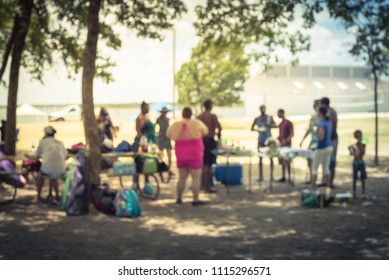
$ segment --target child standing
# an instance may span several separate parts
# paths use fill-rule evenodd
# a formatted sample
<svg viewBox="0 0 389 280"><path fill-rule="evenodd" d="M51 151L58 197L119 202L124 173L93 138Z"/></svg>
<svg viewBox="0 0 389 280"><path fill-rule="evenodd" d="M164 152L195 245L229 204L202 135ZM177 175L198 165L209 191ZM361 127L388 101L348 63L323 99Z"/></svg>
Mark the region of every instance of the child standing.
<svg viewBox="0 0 389 280"><path fill-rule="evenodd" d="M362 133L359 129L354 132L354 136L357 140L357 142L353 145L349 147L351 155L355 156L354 157L353 164L353 197L356 198L356 182L358 178L358 172L360 172L360 177L362 184L362 198L366 198L365 191L365 180L367 179L365 163L363 159L363 157L365 154L365 149L366 145L362 142Z"/></svg>

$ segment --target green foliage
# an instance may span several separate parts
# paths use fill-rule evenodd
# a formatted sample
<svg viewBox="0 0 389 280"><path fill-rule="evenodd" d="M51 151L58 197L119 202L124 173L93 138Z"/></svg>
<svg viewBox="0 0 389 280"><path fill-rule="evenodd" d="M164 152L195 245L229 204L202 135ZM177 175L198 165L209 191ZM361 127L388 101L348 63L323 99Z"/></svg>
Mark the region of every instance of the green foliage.
<svg viewBox="0 0 389 280"><path fill-rule="evenodd" d="M177 84L180 104L190 106L197 106L201 107L202 102L207 98L211 98L217 106L227 106L241 102L240 95L243 90L243 84L248 78L249 57L244 54L244 45L241 43L231 43L224 45L217 43L201 43L192 50L191 60L183 65L177 75Z"/></svg>
<svg viewBox="0 0 389 280"><path fill-rule="evenodd" d="M61 58L68 72L68 77L73 79L82 67L82 58L86 37L89 0L35 0L34 4L25 49L23 53L22 66L30 73L32 78L43 82L44 73L57 62ZM137 36L162 40L161 30L171 28L173 20L177 19L182 13L186 12L186 8L182 1L176 0L151 0L147 1L129 0L105 0L100 13L100 26L99 45L108 49L118 50L122 44L120 36L113 26L121 25L136 32ZM2 57L13 26L13 18L19 11L18 2L11 0L0 0L0 53ZM98 51L95 75L107 83L114 80L109 70L116 64L109 55L103 55L103 51Z"/></svg>
<svg viewBox="0 0 389 280"><path fill-rule="evenodd" d="M360 57L371 67L372 74L377 77L389 75L389 2L386 0L346 0L340 1L332 0L328 0L328 6L331 16L341 20L345 26L354 36L354 41L350 49L350 53L355 56Z"/></svg>
<svg viewBox="0 0 389 280"><path fill-rule="evenodd" d="M349 31L353 33L354 37L354 41L351 46L350 53L355 56L360 57L370 66L371 72L374 79L375 124L375 164L378 165L378 138L379 134L378 129L378 82L380 78L389 75L389 2L386 0L344 0L339 2L335 0L326 0L331 16L341 20Z"/></svg>
<svg viewBox="0 0 389 280"><path fill-rule="evenodd" d="M104 15L114 15L116 22L121 24L130 30L134 30L139 37L149 38L162 40L164 38L160 33L161 30L172 28L174 20L179 18L181 14L185 13L187 10L182 0L150 0L146 1L142 0L107 0L107 3L104 7Z"/></svg>
<svg viewBox="0 0 389 280"><path fill-rule="evenodd" d="M62 57L67 69L71 73L76 73L80 67L79 59L81 58L82 50L77 39L80 33L73 29L69 29L66 23L59 15L56 11L62 10L64 7L60 1L50 0L37 0L33 2L30 22L23 52L21 65L30 73L32 78L43 82L44 72L50 67L54 65L58 57ZM2 32L0 34L0 54L3 56L6 46L10 38L12 29L14 26L14 19L21 13L20 2L14 1L0 0L4 2L0 6L0 24ZM1 15L7 15L5 18Z"/></svg>
<svg viewBox="0 0 389 280"><path fill-rule="evenodd" d="M267 63L273 54L276 61L278 60L276 50L281 47L289 49L292 55L300 51L309 49L309 37L305 36L299 31L293 33L288 30L288 26L295 18L295 12L298 7L303 12L304 26L307 28L312 26L315 20L314 15L323 9L321 5L313 1L295 0L265 0L261 1L239 0L208 0L205 6L197 6L196 11L198 18L195 24L198 35L207 41L224 41L229 42L238 41L246 44L255 43L260 45L255 52L255 58L264 60Z"/></svg>

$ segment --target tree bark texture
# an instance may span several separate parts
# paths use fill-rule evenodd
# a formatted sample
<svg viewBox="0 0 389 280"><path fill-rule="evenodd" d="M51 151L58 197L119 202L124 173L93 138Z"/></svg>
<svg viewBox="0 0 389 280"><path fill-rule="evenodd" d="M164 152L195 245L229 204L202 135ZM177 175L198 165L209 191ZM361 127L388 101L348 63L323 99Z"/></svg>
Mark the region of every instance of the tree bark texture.
<svg viewBox="0 0 389 280"><path fill-rule="evenodd" d="M20 0L21 14L17 16L19 17L19 28L16 32L12 52L12 59L10 69L9 86L8 93L7 116L6 134L5 141L5 153L9 155L15 155L16 137L16 116L17 98L19 78L19 73L22 55L25 46L25 42L30 23L32 8L32 0Z"/></svg>
<svg viewBox="0 0 389 280"><path fill-rule="evenodd" d="M100 161L101 157L98 136L98 128L94 112L93 89L93 81L95 73L95 64L97 53L97 45L99 33L99 11L103 0L90 0L90 2L88 13L88 31L86 45L83 57L82 93L82 103L84 122L84 126L87 148L89 152L88 157L88 164L87 185L85 199L85 210L88 211L90 202L92 185L99 183Z"/></svg>

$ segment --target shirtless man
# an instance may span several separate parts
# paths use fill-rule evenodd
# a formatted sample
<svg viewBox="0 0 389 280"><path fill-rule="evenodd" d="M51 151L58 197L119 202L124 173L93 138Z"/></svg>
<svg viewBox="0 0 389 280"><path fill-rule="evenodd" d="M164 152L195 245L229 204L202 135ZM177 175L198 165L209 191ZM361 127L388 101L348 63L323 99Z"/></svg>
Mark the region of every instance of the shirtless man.
<svg viewBox="0 0 389 280"><path fill-rule="evenodd" d="M209 132L203 137L204 149L204 163L203 174L202 187L206 192L211 193L216 191L210 189L210 181L212 177L212 164L216 164L216 156L212 152L213 149L217 148L217 143L215 139L216 135L219 142L221 138L221 131L222 129L220 124L216 115L211 113L213 107L212 100L208 99L203 104L205 111L198 116L198 119L202 121L208 128Z"/></svg>

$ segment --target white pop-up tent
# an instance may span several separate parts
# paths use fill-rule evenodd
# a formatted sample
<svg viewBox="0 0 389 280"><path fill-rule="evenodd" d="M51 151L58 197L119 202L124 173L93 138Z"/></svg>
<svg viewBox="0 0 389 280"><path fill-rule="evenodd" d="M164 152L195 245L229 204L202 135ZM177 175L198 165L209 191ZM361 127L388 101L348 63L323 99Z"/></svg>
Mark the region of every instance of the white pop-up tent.
<svg viewBox="0 0 389 280"><path fill-rule="evenodd" d="M30 105L25 103L17 108L16 114L17 116L17 123L47 123L48 121L48 114Z"/></svg>

